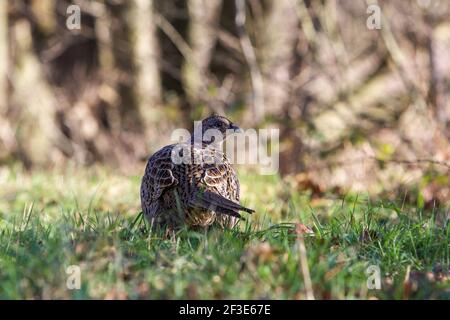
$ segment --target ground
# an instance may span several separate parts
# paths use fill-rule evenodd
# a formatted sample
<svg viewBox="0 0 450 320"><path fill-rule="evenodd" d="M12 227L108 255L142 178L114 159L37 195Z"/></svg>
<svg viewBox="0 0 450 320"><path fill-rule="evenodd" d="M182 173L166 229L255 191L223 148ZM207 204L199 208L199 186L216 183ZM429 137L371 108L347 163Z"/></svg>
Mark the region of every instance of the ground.
<svg viewBox="0 0 450 320"><path fill-rule="evenodd" d="M393 299L450 298L450 284L448 272L450 264L450 224L447 216L450 210L444 207L422 208L411 202L384 200L363 193L339 195L331 193L312 197L308 191L296 189L279 177L240 172L243 204L256 210L255 214L232 230L182 231L170 236L150 231L140 213L139 202L139 171L132 176L119 173L111 169L69 167L62 170L26 172L19 167L0 167L0 299L96 298L103 299L169 298L228 299L304 299L308 297L343 299ZM70 290L74 273L68 266L80 267L80 289ZM380 289L375 288L378 267L380 271ZM309 227L314 233L303 233L303 225ZM308 265L302 263L302 257L306 257ZM311 286L304 285L310 277Z"/></svg>

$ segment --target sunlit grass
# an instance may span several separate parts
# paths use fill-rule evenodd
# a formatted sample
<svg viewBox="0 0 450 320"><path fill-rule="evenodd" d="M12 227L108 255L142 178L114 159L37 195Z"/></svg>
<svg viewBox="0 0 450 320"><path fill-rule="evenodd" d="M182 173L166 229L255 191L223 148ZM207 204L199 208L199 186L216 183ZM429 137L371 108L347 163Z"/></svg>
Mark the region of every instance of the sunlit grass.
<svg viewBox="0 0 450 320"><path fill-rule="evenodd" d="M0 298L14 299L19 298L208 298L212 299L239 298L305 299L306 294L297 245L298 235L295 231L295 224L300 222L312 228L314 235L304 236L314 296L318 298L450 298L450 284L445 275L450 264L450 225L444 217L449 213L447 208L436 208L430 212L397 203L371 199L363 195L348 195L343 199L311 202L307 193L295 190L277 177L241 172L242 202L258 211L234 230L182 231L168 237L160 233L150 231L140 213L139 202L139 173L129 177L103 168L82 169L68 168L60 171L26 173L19 168L11 169L2 168L0 172ZM66 268L70 265L78 265L81 269L81 290L68 290ZM366 269L370 264L381 268L381 290L368 290ZM412 272L407 277L408 266Z"/></svg>

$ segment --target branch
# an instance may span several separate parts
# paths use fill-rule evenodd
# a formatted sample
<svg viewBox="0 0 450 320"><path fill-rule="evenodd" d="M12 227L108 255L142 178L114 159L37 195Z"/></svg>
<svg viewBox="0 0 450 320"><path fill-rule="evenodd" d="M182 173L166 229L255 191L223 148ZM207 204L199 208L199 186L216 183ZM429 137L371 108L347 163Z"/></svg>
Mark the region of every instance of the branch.
<svg viewBox="0 0 450 320"><path fill-rule="evenodd" d="M352 161L346 160L338 161L324 164L320 165L315 165L305 168L304 172L305 171L318 171L326 169L329 169L334 166L350 166L358 162L369 160L382 162L395 163L409 165L433 164L449 168L450 170L450 163L445 161L441 161L433 159L416 159L412 160L402 159L384 159L374 156L367 156L365 157L361 157L350 160Z"/></svg>

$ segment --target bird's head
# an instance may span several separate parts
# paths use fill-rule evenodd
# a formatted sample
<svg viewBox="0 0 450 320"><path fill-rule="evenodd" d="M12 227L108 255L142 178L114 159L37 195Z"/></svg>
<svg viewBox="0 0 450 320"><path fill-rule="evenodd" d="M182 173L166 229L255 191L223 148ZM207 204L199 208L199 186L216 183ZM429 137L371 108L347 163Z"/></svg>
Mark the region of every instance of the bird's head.
<svg viewBox="0 0 450 320"><path fill-rule="evenodd" d="M204 143L219 142L219 140L224 140L230 135L234 133L239 133L243 131L226 117L217 115L213 115L204 119L201 123L202 135L202 139Z"/></svg>
<svg viewBox="0 0 450 320"><path fill-rule="evenodd" d="M232 122L232 121L227 118L223 116L214 115L204 119L202 122L202 128L203 132L205 132L210 129L212 129L219 130L223 135L227 134L240 132L242 130L237 126Z"/></svg>

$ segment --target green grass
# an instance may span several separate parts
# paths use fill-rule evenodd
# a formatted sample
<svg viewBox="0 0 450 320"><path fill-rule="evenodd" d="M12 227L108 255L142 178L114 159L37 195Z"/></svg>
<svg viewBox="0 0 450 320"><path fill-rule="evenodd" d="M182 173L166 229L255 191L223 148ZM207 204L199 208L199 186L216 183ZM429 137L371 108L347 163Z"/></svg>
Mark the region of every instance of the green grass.
<svg viewBox="0 0 450 320"><path fill-rule="evenodd" d="M25 173L19 168L0 168L0 299L136 298L261 299L304 299L307 295L300 266L299 239L294 230L298 221L312 228L314 234L304 238L314 298L355 299L365 298L396 299L450 298L450 280L444 280L450 264L450 224L447 220L448 208L421 209L405 204L372 199L365 195L347 195L344 199L331 195L318 199L311 199L307 192L300 191L277 177L240 173L244 204L258 211L234 230L182 231L169 237L150 231L139 211L139 175L128 176L101 168L84 169L68 168L63 171ZM66 269L70 264L81 267L81 289L68 291ZM381 290L368 290L366 268L376 264L381 270Z"/></svg>

